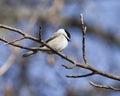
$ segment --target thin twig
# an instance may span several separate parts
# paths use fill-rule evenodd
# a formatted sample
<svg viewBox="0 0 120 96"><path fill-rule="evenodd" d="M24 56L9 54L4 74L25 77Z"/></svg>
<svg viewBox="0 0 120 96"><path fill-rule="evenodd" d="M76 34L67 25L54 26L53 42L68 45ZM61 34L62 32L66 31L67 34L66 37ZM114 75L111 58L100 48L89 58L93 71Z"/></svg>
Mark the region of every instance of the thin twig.
<svg viewBox="0 0 120 96"><path fill-rule="evenodd" d="M66 77L71 78L78 78L87 77L95 74L93 73L95 72L93 72L83 75L76 75L78 76L72 75L66 75Z"/></svg>
<svg viewBox="0 0 120 96"><path fill-rule="evenodd" d="M100 88L109 89L117 91L120 91L120 88L116 88L112 86L109 86L97 84L90 81L89 84L95 87Z"/></svg>
<svg viewBox="0 0 120 96"><path fill-rule="evenodd" d="M4 41L3 42L13 46L16 47L24 49L30 50L34 51L35 50L29 47L24 46L10 42L8 42L8 41L1 38L0 37L0 41Z"/></svg>
<svg viewBox="0 0 120 96"><path fill-rule="evenodd" d="M3 28L11 31L16 32L24 36L25 34L20 30L9 26L0 24L0 28Z"/></svg>
<svg viewBox="0 0 120 96"><path fill-rule="evenodd" d="M86 55L85 44L85 39L87 28L84 23L83 14L80 14L81 27L82 31L82 49L83 59L85 64L88 64Z"/></svg>
<svg viewBox="0 0 120 96"><path fill-rule="evenodd" d="M17 42L22 40L26 38L25 37L21 37L17 39L7 43L4 45L8 45L8 44Z"/></svg>
<svg viewBox="0 0 120 96"><path fill-rule="evenodd" d="M67 69L72 69L76 67L76 64L75 64L71 66L69 66L62 64L63 67Z"/></svg>
<svg viewBox="0 0 120 96"><path fill-rule="evenodd" d="M24 49L34 51L47 51L49 50L41 49L38 47L39 48L35 47L27 47L19 44L11 43L13 42L8 42L7 40L0 38L0 41L4 41L3 42L13 46L15 47Z"/></svg>
<svg viewBox="0 0 120 96"><path fill-rule="evenodd" d="M42 27L40 25L39 30L39 38L41 42L42 39Z"/></svg>

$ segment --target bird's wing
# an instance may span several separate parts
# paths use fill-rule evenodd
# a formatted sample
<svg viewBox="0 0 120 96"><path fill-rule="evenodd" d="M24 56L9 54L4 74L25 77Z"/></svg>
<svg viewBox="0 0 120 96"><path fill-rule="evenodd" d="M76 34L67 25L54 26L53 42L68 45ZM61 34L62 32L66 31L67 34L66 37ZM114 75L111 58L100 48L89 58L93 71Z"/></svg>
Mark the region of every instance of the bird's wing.
<svg viewBox="0 0 120 96"><path fill-rule="evenodd" d="M55 33L54 35L44 42L48 43L50 41L55 39L59 34L56 35ZM43 47L45 45L42 45L39 47Z"/></svg>

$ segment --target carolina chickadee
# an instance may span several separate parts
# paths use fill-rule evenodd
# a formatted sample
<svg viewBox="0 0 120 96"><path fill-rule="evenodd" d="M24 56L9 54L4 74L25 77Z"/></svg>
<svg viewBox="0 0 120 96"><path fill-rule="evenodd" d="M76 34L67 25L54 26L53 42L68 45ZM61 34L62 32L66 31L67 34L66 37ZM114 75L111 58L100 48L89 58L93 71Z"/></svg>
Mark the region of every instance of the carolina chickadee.
<svg viewBox="0 0 120 96"><path fill-rule="evenodd" d="M46 41L45 41L49 46L58 51L61 51L67 47L68 43L69 40L70 42L71 37L67 30L63 29L59 29L58 31L54 33L52 37L51 37ZM47 47L43 45L42 46L41 44L40 49L47 50L46 52L48 53L52 53L52 51ZM28 52L22 55L24 56L22 57L26 57L36 53L37 52L31 51Z"/></svg>

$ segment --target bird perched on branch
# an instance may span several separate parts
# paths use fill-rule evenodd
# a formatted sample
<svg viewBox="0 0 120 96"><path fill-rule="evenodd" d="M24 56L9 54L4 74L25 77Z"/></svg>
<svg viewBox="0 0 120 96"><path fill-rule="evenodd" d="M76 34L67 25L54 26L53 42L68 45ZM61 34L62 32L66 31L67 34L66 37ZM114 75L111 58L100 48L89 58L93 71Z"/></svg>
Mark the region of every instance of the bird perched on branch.
<svg viewBox="0 0 120 96"><path fill-rule="evenodd" d="M45 41L48 45L57 51L61 51L67 47L69 40L70 42L71 37L68 31L64 29L60 29L52 35L47 41ZM53 53L52 50L45 46L46 45L42 45L38 48L44 50L47 50L42 52ZM27 57L33 54L37 53L37 51L30 51L28 52L24 54L23 53L23 57Z"/></svg>

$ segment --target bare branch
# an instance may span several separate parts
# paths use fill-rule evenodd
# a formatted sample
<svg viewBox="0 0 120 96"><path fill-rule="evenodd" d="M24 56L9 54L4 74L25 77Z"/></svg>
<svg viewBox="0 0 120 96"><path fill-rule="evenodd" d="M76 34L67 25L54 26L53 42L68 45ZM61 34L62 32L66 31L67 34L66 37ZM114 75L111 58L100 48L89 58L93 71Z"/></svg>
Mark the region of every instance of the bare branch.
<svg viewBox="0 0 120 96"><path fill-rule="evenodd" d="M110 89L116 91L120 91L120 88L116 88L112 86L109 86L96 84L90 81L89 84L95 87L99 88Z"/></svg>
<svg viewBox="0 0 120 96"><path fill-rule="evenodd" d="M71 66L69 66L62 64L63 67L67 69L72 69L76 67L76 65L75 64Z"/></svg>
<svg viewBox="0 0 120 96"><path fill-rule="evenodd" d="M50 49L56 54L63 58L71 63L77 65L75 66L80 67L86 69L87 69L94 72L93 76L94 74L98 74L106 77L109 78L120 81L120 76L113 75L108 73L103 72L97 69L96 69L93 67L87 64L82 64L79 62L77 62L68 57L60 52L57 51L52 48L42 40L41 39L41 43L40 40L25 33L20 30L17 29L17 30L13 28L6 26L2 25L1 29L2 28L7 29L11 31L14 31L20 34L23 34L23 37L25 37L25 39L30 39L34 41L38 42L45 45L46 46ZM24 46L22 46L18 44L13 43L9 43L9 42L5 40L0 38L0 41L3 41L4 43L8 43L13 46L16 47L18 47L23 49L32 50L30 51L38 50L39 52L40 48L31 48Z"/></svg>
<svg viewBox="0 0 120 96"><path fill-rule="evenodd" d="M16 32L24 36L25 35L21 30L8 26L0 24L0 28L6 29L11 31Z"/></svg>
<svg viewBox="0 0 120 96"><path fill-rule="evenodd" d="M39 38L41 42L42 39L42 27L40 25L39 30Z"/></svg>
<svg viewBox="0 0 120 96"><path fill-rule="evenodd" d="M5 45L12 43L14 43L22 40L26 38L24 37L20 37L22 38L19 38L13 41L6 43Z"/></svg>
<svg viewBox="0 0 120 96"><path fill-rule="evenodd" d="M0 37L0 41L4 41L3 42L13 46L16 47L29 50L33 50L34 52L34 50L35 49L31 48L17 44L11 43L13 42L8 42L8 41L1 38Z"/></svg>
<svg viewBox="0 0 120 96"><path fill-rule="evenodd" d="M42 49L38 47L27 47L19 44L11 43L13 42L8 42L7 40L0 38L0 41L4 41L3 42L13 46L15 47L24 49L34 51L47 51L49 50Z"/></svg>
<svg viewBox="0 0 120 96"><path fill-rule="evenodd" d="M17 33L22 35L25 39L30 39L39 43L40 43L40 40L27 34L19 29L18 29L8 26L1 24L0 23L0 28L6 29Z"/></svg>
<svg viewBox="0 0 120 96"><path fill-rule="evenodd" d="M82 49L83 59L85 64L88 64L87 57L86 57L85 44L85 37L87 29L87 28L84 23L83 14L80 14L81 27L82 31Z"/></svg>
<svg viewBox="0 0 120 96"><path fill-rule="evenodd" d="M66 77L71 78L78 78L87 77L95 74L93 73L95 72L93 72L83 75L76 75L78 76L72 75L66 75Z"/></svg>

